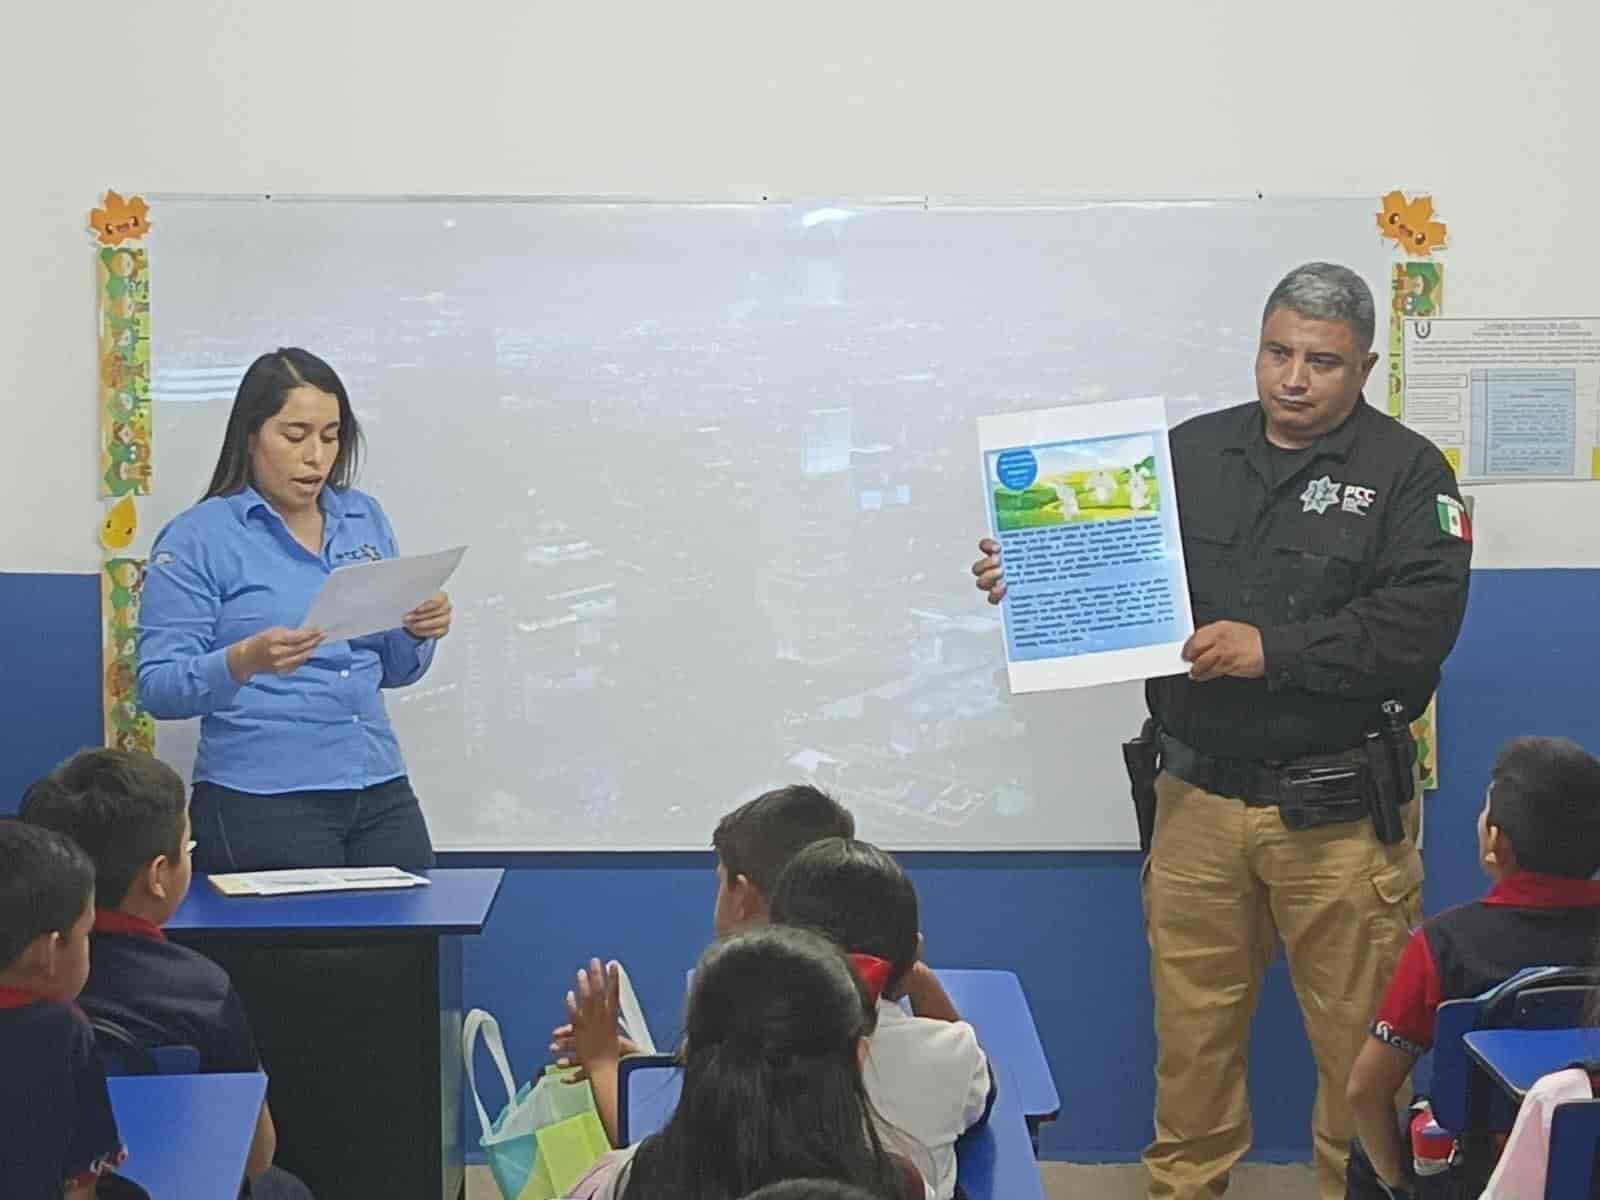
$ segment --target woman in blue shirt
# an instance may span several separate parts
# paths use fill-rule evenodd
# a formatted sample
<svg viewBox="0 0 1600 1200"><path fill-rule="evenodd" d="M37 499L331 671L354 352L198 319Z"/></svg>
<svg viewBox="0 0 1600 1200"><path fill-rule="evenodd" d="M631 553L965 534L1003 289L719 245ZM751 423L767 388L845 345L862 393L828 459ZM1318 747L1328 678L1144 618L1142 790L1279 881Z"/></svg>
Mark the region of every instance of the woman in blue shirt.
<svg viewBox="0 0 1600 1200"><path fill-rule="evenodd" d="M138 678L141 703L158 719L203 718L193 777L192 817L198 869L212 872L337 865L431 866L433 855L428 833L380 692L414 683L429 669L436 641L449 631L451 609L442 592L406 616L402 628L353 640L327 642L318 630L297 627L329 573L340 566L397 555L394 533L377 501L352 486L361 437L344 385L328 363L292 347L262 356L245 372L234 402L216 469L204 499L165 527L152 549L143 590Z"/></svg>

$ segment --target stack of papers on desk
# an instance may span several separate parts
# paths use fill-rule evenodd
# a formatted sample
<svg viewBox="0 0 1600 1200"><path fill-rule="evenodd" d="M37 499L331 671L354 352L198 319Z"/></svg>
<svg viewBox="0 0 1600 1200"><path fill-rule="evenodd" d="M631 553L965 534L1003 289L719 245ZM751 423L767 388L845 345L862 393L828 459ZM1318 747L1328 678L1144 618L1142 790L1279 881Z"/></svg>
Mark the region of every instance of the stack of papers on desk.
<svg viewBox="0 0 1600 1200"><path fill-rule="evenodd" d="M210 882L221 893L228 896L263 896L338 891L405 888L429 885L428 879L394 867L367 867L363 868L329 868L267 871L211 875Z"/></svg>

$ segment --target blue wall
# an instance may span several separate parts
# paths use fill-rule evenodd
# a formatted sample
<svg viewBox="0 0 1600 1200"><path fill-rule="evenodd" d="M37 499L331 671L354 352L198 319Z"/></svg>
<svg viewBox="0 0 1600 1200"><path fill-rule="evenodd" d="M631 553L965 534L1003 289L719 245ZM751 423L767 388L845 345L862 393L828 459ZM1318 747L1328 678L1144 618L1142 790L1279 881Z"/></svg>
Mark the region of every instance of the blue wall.
<svg viewBox="0 0 1600 1200"><path fill-rule="evenodd" d="M0 761L0 812L14 812L26 787L55 762L86 745L101 744L103 734L100 704L101 649L99 576L0 572L0 613L4 613L5 631L0 636Z"/></svg>
<svg viewBox="0 0 1600 1200"><path fill-rule="evenodd" d="M1149 1136L1153 1054L1146 956L1141 934L1135 854L907 854L921 896L931 961L953 965L1006 967L1021 973L1064 1101L1061 1121L1046 1129L1042 1150L1052 1157L1110 1160L1133 1158ZM627 960L658 1039L667 1041L680 1025L684 973L708 937L714 884L708 855L450 855L446 865L496 863L511 868L485 936L467 946L467 1001L501 1017L514 1063L525 1077L542 1060L546 1033L562 1017L561 998L577 965L593 954ZM1600 749L1600 706L1594 702L1595 614L1600 611L1600 571L1476 571L1468 621L1440 692L1443 789L1429 797L1427 911L1470 898L1483 888L1476 860L1474 823L1494 753L1505 737L1531 732L1565 734ZM95 577L10 575L0 576L0 609L23 638L5 649L7 753L0 765L0 805L13 808L22 786L68 752L99 739ZM1252 1102L1258 1158L1306 1159L1313 1069L1280 959L1270 976L1252 1038Z"/></svg>

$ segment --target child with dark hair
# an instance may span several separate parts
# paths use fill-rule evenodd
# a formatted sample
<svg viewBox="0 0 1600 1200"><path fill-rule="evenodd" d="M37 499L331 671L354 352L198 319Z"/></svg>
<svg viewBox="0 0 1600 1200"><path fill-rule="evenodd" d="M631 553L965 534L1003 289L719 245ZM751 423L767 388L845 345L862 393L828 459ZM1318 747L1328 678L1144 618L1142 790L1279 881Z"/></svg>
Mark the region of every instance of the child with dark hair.
<svg viewBox="0 0 1600 1200"><path fill-rule="evenodd" d="M68 835L85 850L94 867L97 901L93 918L92 965L79 1003L90 1016L115 1022L145 1046L190 1045L199 1052L201 1072L249 1073L260 1070L260 1061L244 1007L225 970L195 950L168 942L162 930L188 892L192 874L189 805L183 781L168 765L149 755L113 749L90 749L76 754L30 788L20 810L24 821ZM256 1199L309 1197L301 1180L272 1165L277 1136L268 1104L263 1101L247 1162L248 1194Z"/></svg>
<svg viewBox="0 0 1600 1200"><path fill-rule="evenodd" d="M111 1108L105 1077L88 1023L72 1004L89 972L89 932L94 910L94 877L91 862L68 838L6 818L0 821L0 1194L10 1200L77 1200L95 1195L96 1178L125 1158Z"/></svg>
<svg viewBox="0 0 1600 1200"><path fill-rule="evenodd" d="M852 1185L831 1181L810 1179L812 1180L793 1180L770 1185L750 1194L745 1200L873 1200L872 1194Z"/></svg>
<svg viewBox="0 0 1600 1200"><path fill-rule="evenodd" d="M929 1194L914 1166L885 1152L869 1118L860 1065L871 1026L871 1010L859 981L838 947L809 930L775 927L754 928L715 943L700 959L689 996L681 1097L666 1127L633 1147L607 1154L568 1195L584 1200L737 1200L753 1190L786 1179L825 1179L853 1185L875 1200L926 1200ZM596 1088L614 1091L618 1065L616 976L595 963L582 975L570 1003L576 1039Z"/></svg>
<svg viewBox="0 0 1600 1200"><path fill-rule="evenodd" d="M1438 913L1415 931L1400 957L1346 1088L1360 1137L1351 1150L1348 1195L1407 1195L1413 1160L1394 1117L1396 1097L1416 1059L1432 1046L1436 1010L1443 1001L1476 996L1527 967L1588 964L1600 930L1600 882L1591 878L1600 867L1600 761L1576 744L1562 738L1526 737L1510 741L1499 754L1478 824L1479 857L1493 885L1483 899Z"/></svg>
<svg viewBox="0 0 1600 1200"><path fill-rule="evenodd" d="M994 1097L993 1072L971 1026L962 1021L936 976L921 961L918 901L913 885L894 858L874 845L848 838L830 838L809 845L792 859L772 891L771 918L775 923L804 927L823 933L848 952L874 1004L876 1023L862 1071L883 1141L919 1164L937 1200L947 1200L958 1193L955 1143L960 1136L986 1119ZM911 1015L899 1006L901 997L909 999Z"/></svg>
<svg viewBox="0 0 1600 1200"><path fill-rule="evenodd" d="M795 784L771 790L739 806L721 818L711 838L717 856L713 927L717 936L725 936L767 920L769 894L784 866L804 847L823 838L854 836L854 819L851 813L825 792L811 785ZM583 1065L574 1048L570 1024L554 1028L549 1049L561 1066ZM625 1054L637 1053L638 1048L624 1037L621 1050ZM602 1110L608 1129L615 1129L615 1116Z"/></svg>
<svg viewBox="0 0 1600 1200"><path fill-rule="evenodd" d="M722 817L711 838L717 854L718 889L713 922L719 936L767 919L771 892L784 869L801 850L825 838L850 838L856 830L852 814L826 793L810 785L791 785L762 794Z"/></svg>

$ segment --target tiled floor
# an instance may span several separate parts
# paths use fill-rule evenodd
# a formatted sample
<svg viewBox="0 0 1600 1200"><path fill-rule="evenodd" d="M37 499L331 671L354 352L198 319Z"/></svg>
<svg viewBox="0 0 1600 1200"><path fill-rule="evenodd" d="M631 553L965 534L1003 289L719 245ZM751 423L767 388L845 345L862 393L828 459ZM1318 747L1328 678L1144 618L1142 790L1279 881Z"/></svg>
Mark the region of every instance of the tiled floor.
<svg viewBox="0 0 1600 1200"><path fill-rule="evenodd" d="M1049 1200L1145 1200L1147 1179L1140 1165L1085 1165L1047 1161L1040 1166ZM1229 1200L1314 1200L1313 1177L1309 1166L1279 1166L1248 1164L1235 1171L1228 1194ZM468 1170L467 1200L499 1200L487 1168L475 1167Z"/></svg>
<svg viewBox="0 0 1600 1200"><path fill-rule="evenodd" d="M1146 1200L1148 1179L1143 1167L1136 1164L1086 1165L1046 1161L1041 1167L1049 1200ZM1309 1166L1246 1164L1233 1171L1227 1200L1315 1200L1314 1176Z"/></svg>

